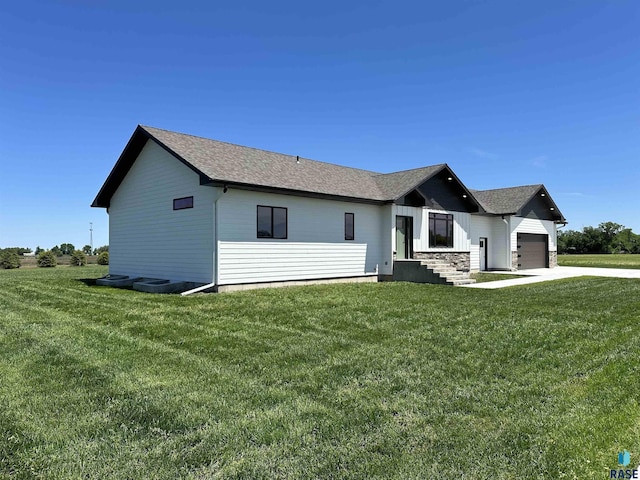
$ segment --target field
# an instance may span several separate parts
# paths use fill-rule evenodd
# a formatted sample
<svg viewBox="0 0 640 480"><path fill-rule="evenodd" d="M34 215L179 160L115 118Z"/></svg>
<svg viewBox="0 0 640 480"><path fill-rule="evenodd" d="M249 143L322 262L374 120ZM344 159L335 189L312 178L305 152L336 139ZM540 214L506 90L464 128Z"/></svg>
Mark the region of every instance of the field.
<svg viewBox="0 0 640 480"><path fill-rule="evenodd" d="M562 266L590 267L613 268L625 268L640 269L640 254L574 254L568 255L558 255L558 264Z"/></svg>
<svg viewBox="0 0 640 480"><path fill-rule="evenodd" d="M609 469L618 468L617 452L628 449L635 466L640 459L640 280L581 278L490 291L400 283L327 285L192 296L160 296L94 286L92 279L106 273L105 267L90 266L79 268L0 270L0 478L460 478L471 479L556 478L609 479Z"/></svg>

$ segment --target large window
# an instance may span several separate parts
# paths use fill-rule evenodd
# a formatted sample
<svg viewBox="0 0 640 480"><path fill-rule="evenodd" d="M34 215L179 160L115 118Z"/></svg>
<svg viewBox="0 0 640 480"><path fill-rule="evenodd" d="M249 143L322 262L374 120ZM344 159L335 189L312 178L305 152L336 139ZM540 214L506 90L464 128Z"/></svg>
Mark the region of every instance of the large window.
<svg viewBox="0 0 640 480"><path fill-rule="evenodd" d="M453 215L449 214L429 213L429 247L433 248L440 247L453 247Z"/></svg>
<svg viewBox="0 0 640 480"><path fill-rule="evenodd" d="M354 213L345 213L345 240L354 240L355 238L354 215Z"/></svg>
<svg viewBox="0 0 640 480"><path fill-rule="evenodd" d="M259 206L257 208L257 237L261 238L287 239L287 209L281 207Z"/></svg>

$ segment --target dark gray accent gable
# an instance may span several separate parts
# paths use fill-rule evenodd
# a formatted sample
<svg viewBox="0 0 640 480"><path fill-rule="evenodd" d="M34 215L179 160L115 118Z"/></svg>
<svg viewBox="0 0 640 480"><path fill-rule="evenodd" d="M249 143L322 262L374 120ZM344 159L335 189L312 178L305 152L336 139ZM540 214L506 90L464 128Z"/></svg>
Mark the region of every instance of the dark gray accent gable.
<svg viewBox="0 0 640 480"><path fill-rule="evenodd" d="M426 200L425 205L431 208L472 213L476 213L480 211L479 206L471 194L467 193L467 190L448 170L444 170L430 178L420 185L417 189ZM452 181L447 179L452 177Z"/></svg>
<svg viewBox="0 0 640 480"><path fill-rule="evenodd" d="M558 219L556 214L550 210L551 207L546 199L548 197L542 197L538 194L526 203L519 212L519 216L543 220L549 220L554 221Z"/></svg>

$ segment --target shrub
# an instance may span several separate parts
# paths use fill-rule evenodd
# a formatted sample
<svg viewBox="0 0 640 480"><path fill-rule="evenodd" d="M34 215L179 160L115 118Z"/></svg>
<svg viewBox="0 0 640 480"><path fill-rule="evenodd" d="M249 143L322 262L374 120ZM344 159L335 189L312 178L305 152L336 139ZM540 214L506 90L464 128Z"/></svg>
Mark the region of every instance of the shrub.
<svg viewBox="0 0 640 480"><path fill-rule="evenodd" d="M21 264L20 262L20 258L16 251L8 249L4 250L0 250L0 267L6 269L11 269L20 268Z"/></svg>
<svg viewBox="0 0 640 480"><path fill-rule="evenodd" d="M51 251L46 251L42 253L37 257L37 263L39 267L55 267L57 264L57 260L55 254Z"/></svg>
<svg viewBox="0 0 640 480"><path fill-rule="evenodd" d="M82 251L78 250L74 250L71 254L70 263L71 266L82 266L86 265L87 261L86 256Z"/></svg>
<svg viewBox="0 0 640 480"><path fill-rule="evenodd" d="M98 255L97 262L100 265L109 265L109 252L107 251L103 251Z"/></svg>

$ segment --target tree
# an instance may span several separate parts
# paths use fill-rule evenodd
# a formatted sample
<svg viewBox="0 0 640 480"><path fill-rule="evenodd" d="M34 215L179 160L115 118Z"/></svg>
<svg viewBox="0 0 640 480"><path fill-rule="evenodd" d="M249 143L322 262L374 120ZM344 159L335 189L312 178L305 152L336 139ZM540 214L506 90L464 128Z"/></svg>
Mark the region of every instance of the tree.
<svg viewBox="0 0 640 480"><path fill-rule="evenodd" d="M91 255L92 249L93 248L89 245L85 245L82 249L83 253L87 255Z"/></svg>
<svg viewBox="0 0 640 480"><path fill-rule="evenodd" d="M107 251L103 251L98 255L97 262L100 265L109 265L109 252Z"/></svg>
<svg viewBox="0 0 640 480"><path fill-rule="evenodd" d="M38 256L37 261L39 267L56 267L57 263L56 255L51 251L45 251Z"/></svg>
<svg viewBox="0 0 640 480"><path fill-rule="evenodd" d="M60 251L61 249L63 255L71 255L76 250L74 245L69 243L64 243L60 245Z"/></svg>
<svg viewBox="0 0 640 480"><path fill-rule="evenodd" d="M613 222L602 222L597 228L589 226L583 228L582 232L572 230L564 231L558 231L557 243L559 253L640 253L640 235L633 233L631 229L627 228L620 224Z"/></svg>
<svg viewBox="0 0 640 480"><path fill-rule="evenodd" d="M107 252L109 251L109 247L110 246L106 245L94 249L94 255L98 255L103 252Z"/></svg>
<svg viewBox="0 0 640 480"><path fill-rule="evenodd" d="M58 257L63 255L62 250L57 245L52 248L51 248L50 252L54 255Z"/></svg>
<svg viewBox="0 0 640 480"><path fill-rule="evenodd" d="M44 252L44 249L43 249L39 246L38 245L35 251L36 258L40 253Z"/></svg>
<svg viewBox="0 0 640 480"><path fill-rule="evenodd" d="M71 255L70 264L73 266L82 266L86 265L86 257L85 255L82 251L78 250L74 250Z"/></svg>
<svg viewBox="0 0 640 480"><path fill-rule="evenodd" d="M20 257L17 252L13 249L4 249L0 251L0 268L7 269L13 269L20 268L21 264Z"/></svg>

